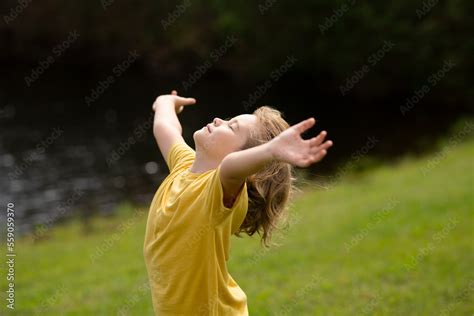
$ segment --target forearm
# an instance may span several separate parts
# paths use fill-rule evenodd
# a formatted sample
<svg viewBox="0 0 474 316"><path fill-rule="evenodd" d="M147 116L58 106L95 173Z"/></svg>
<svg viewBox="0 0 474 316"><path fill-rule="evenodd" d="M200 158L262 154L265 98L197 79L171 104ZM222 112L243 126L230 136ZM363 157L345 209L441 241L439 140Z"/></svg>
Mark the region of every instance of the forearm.
<svg viewBox="0 0 474 316"><path fill-rule="evenodd" d="M275 159L271 147L272 147L270 142L258 146L243 150L231 153L224 158L221 164L221 172L222 176L228 179L234 179L237 181L244 180L249 176L257 172L268 163Z"/></svg>
<svg viewBox="0 0 474 316"><path fill-rule="evenodd" d="M161 99L159 98L155 101L156 103L154 121L154 131L160 127L160 125L165 125L174 127L182 135L182 127L177 116L175 103L171 100L167 99Z"/></svg>

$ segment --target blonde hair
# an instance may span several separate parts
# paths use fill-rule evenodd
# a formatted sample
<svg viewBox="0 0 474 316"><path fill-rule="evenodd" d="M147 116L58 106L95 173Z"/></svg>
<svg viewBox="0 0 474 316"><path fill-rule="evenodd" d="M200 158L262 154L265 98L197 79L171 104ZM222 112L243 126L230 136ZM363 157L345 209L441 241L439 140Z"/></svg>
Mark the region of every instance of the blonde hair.
<svg viewBox="0 0 474 316"><path fill-rule="evenodd" d="M277 161L273 161L256 173L246 179L249 202L248 211L246 216L236 235L239 236L242 232L251 236L257 232L261 237L261 241L265 247L269 247L272 234L280 222L286 221L287 217L288 202L293 192L293 168L290 164ZM268 106L262 106L252 113L257 117L258 123L257 128L253 130L243 149L254 147L269 141L286 129L289 128L289 124L283 119L281 112Z"/></svg>

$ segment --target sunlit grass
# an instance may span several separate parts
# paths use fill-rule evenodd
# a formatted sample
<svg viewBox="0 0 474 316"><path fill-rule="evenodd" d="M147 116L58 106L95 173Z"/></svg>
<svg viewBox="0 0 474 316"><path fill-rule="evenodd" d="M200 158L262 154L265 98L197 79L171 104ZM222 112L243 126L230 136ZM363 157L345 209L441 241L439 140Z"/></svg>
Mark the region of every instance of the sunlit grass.
<svg viewBox="0 0 474 316"><path fill-rule="evenodd" d="M360 173L349 173L326 190L309 185L293 204L293 224L287 234L277 236L280 246L264 252L257 238L234 238L229 267L230 272L247 294L250 315L438 315L444 311L454 315L471 315L474 311L474 185L473 174L474 142L471 138L451 147L446 155L426 173L426 167L437 151L424 158L405 158L395 164L382 166ZM92 222L93 232L86 235L82 232L82 225L78 220L51 230L49 239L34 244L26 239L17 242L16 299L16 313L26 316L43 306L45 315L111 315L123 308L131 315L152 315L151 295L144 287L147 280L142 251L147 209L136 212L130 208L123 208L117 216L96 219Z"/></svg>

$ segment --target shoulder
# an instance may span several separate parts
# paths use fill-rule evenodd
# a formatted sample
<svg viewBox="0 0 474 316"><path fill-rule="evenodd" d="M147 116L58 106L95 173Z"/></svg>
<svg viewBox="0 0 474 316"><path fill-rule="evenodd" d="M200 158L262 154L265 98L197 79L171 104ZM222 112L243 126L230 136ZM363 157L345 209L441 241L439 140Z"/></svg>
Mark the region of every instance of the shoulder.
<svg viewBox="0 0 474 316"><path fill-rule="evenodd" d="M178 169L182 169L190 164L194 161L195 157L195 152L185 141L179 141L172 144L166 158L166 162L170 172L172 172Z"/></svg>

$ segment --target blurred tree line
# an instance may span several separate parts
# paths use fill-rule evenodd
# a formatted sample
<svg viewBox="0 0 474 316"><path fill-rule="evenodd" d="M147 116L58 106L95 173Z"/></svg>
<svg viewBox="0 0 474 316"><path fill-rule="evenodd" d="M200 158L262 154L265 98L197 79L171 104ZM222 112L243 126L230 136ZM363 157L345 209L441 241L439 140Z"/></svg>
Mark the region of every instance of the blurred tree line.
<svg viewBox="0 0 474 316"><path fill-rule="evenodd" d="M297 60L290 73L304 79L321 82L321 89L337 95L350 78L365 78L350 91L352 96L371 99L389 95L410 95L428 81L430 77L440 71L446 62L452 63L448 79L436 81L437 89L431 97L452 107L469 105L474 99L473 79L474 25L471 15L474 10L474 2L466 0L384 1L290 1L263 0L251 3L227 2L214 0L150 1L97 0L71 1L47 0L42 1L22 0L3 0L0 5L3 17L0 26L0 58L3 65L26 64L37 65L40 60L52 54L52 49L67 38L70 32L77 31L79 39L61 58L61 62L70 65L92 65L117 64L132 51L139 51L141 64L145 70L171 74L189 73L221 47L230 35L236 38L235 44L226 48L213 68L241 79L252 78L257 81L265 79L291 55ZM383 46L390 42L389 48Z"/></svg>

